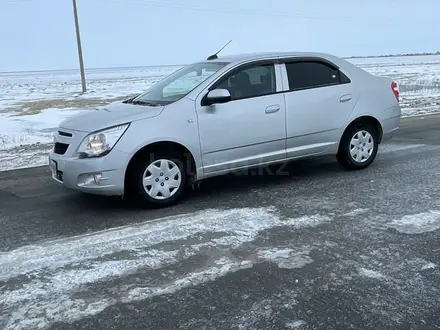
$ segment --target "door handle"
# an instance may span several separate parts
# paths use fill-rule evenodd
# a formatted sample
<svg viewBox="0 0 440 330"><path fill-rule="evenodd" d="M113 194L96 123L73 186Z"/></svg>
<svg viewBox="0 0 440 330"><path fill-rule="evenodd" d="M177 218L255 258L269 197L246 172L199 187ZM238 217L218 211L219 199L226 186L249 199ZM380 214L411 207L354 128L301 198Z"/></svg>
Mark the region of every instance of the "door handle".
<svg viewBox="0 0 440 330"><path fill-rule="evenodd" d="M351 100L352 99L352 95L351 94L347 94L342 96L341 95L340 102L347 102Z"/></svg>
<svg viewBox="0 0 440 330"><path fill-rule="evenodd" d="M265 109L265 113L267 114L276 112L280 110L280 106L278 105L271 105L273 106L269 106Z"/></svg>

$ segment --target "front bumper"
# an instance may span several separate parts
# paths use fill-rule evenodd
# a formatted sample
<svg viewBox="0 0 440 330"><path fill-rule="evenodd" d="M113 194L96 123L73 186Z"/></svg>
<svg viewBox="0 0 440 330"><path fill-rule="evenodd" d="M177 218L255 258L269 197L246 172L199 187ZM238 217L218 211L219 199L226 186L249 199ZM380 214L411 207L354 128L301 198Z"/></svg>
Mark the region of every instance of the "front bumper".
<svg viewBox="0 0 440 330"><path fill-rule="evenodd" d="M82 159L56 154L52 151L49 155L49 164L53 179L57 182L65 187L76 190L93 194L112 196L122 196L124 192L125 171L129 161L129 155L123 152L113 149L108 155L98 158Z"/></svg>

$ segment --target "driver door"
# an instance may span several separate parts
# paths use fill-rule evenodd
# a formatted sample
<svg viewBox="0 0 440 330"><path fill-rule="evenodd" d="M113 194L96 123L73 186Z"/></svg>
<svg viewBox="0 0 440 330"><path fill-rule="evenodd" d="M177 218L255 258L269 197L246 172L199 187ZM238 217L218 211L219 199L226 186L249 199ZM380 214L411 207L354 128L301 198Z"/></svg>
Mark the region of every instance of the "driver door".
<svg viewBox="0 0 440 330"><path fill-rule="evenodd" d="M261 62L243 65L227 73L216 82L199 97L196 103L203 165L205 174L221 172L226 172L230 170L285 159L286 155L286 112L281 83L281 71L278 64L271 61ZM231 95L232 99L226 103L201 106L201 99L212 89L227 89Z"/></svg>

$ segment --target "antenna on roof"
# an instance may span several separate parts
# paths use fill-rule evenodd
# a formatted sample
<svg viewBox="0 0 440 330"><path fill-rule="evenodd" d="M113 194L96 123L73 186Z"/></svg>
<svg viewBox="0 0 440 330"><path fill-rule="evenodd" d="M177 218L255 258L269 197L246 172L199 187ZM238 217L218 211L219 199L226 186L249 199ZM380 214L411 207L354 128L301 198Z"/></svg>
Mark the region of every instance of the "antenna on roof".
<svg viewBox="0 0 440 330"><path fill-rule="evenodd" d="M207 59L208 60L213 60L218 58L217 54L218 55L232 40L231 40L227 43L219 50L214 54L209 56Z"/></svg>

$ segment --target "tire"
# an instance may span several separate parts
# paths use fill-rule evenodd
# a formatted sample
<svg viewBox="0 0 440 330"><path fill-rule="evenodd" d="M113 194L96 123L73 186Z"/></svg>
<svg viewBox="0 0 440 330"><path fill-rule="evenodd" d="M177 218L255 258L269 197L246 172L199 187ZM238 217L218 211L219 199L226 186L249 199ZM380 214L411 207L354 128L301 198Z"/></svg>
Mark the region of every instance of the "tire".
<svg viewBox="0 0 440 330"><path fill-rule="evenodd" d="M348 127L341 140L337 155L337 159L344 168L350 170L357 170L364 169L370 166L376 157L378 150L378 133L376 129L370 125L362 122L358 124ZM360 137L361 141L357 141L356 137ZM370 144L372 149L368 148Z"/></svg>
<svg viewBox="0 0 440 330"><path fill-rule="evenodd" d="M147 154L139 159L135 165L133 170L132 181L130 185L135 191L140 202L152 208L157 208L170 206L177 203L185 194L188 184L187 167L181 156L172 152L162 151Z"/></svg>

